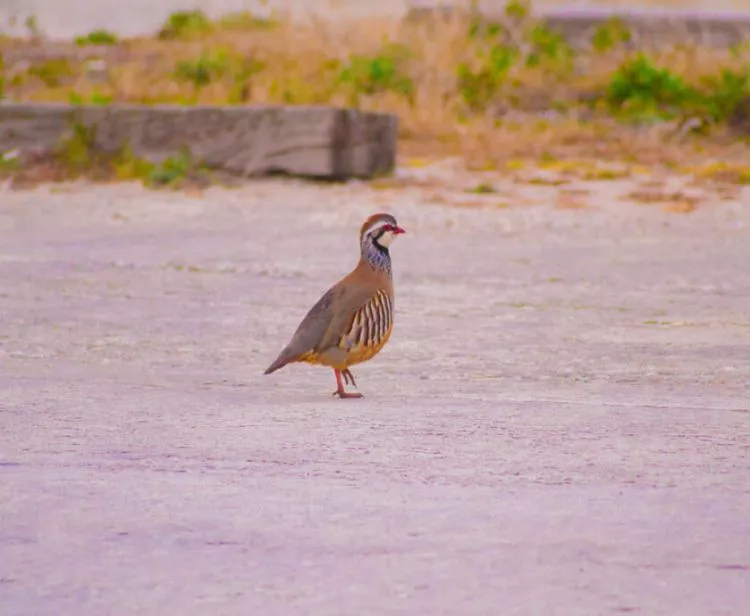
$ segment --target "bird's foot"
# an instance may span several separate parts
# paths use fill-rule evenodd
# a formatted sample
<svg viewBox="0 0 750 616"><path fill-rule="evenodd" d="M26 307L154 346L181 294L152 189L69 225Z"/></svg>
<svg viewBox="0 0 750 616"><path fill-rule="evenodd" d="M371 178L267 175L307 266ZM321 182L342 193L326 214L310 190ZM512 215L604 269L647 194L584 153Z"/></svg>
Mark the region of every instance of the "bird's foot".
<svg viewBox="0 0 750 616"><path fill-rule="evenodd" d="M364 398L363 394L356 392L347 392L343 390L337 390L332 393L332 396L338 396L342 399L349 399Z"/></svg>
<svg viewBox="0 0 750 616"><path fill-rule="evenodd" d="M341 371L334 369L337 385L337 390L333 392L332 396L338 396L342 399L349 398L362 398L363 396L361 393L355 392L350 393L345 391L344 387L344 383L342 383L342 377L347 384L351 384L356 387L356 383L352 374L348 369Z"/></svg>

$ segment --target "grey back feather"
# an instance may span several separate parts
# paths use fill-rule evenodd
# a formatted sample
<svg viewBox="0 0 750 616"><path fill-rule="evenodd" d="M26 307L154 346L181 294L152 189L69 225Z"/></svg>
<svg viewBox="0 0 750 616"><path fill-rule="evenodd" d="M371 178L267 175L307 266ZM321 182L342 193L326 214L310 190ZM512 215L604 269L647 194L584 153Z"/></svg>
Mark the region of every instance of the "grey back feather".
<svg viewBox="0 0 750 616"><path fill-rule="evenodd" d="M341 282L328 290L309 311L300 324L289 343L265 373L270 373L299 358L310 350L321 354L327 349L337 345L341 337L347 333L355 314L373 295L373 288L359 284L343 284Z"/></svg>

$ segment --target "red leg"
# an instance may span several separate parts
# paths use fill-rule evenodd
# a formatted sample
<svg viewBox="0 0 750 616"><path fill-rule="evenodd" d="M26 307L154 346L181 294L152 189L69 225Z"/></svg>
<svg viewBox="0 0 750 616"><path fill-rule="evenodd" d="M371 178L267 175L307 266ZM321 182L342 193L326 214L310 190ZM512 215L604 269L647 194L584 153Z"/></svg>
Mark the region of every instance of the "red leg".
<svg viewBox="0 0 750 616"><path fill-rule="evenodd" d="M357 392L351 393L346 392L342 380L342 371L334 369L337 385L337 390L333 392L334 396L338 395L341 399L348 398L359 398L363 397L361 393ZM348 373L348 369L344 372ZM350 372L348 376L351 376Z"/></svg>

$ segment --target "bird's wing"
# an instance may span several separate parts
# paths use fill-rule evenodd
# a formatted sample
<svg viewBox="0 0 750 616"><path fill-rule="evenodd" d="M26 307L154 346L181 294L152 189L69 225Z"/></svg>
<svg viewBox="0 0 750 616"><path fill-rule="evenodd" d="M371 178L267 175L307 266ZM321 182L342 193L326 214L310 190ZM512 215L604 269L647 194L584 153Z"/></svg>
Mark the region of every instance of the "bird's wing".
<svg viewBox="0 0 750 616"><path fill-rule="evenodd" d="M342 337L349 333L356 314L362 306L372 299L377 290L368 285L354 284L346 284L337 289L332 302L331 317L326 330L316 346L316 350L320 352L337 345Z"/></svg>
<svg viewBox="0 0 750 616"><path fill-rule="evenodd" d="M287 347L296 355L300 355L317 348L334 317L336 298L339 292L336 285L327 291L309 311L301 322Z"/></svg>
<svg viewBox="0 0 750 616"><path fill-rule="evenodd" d="M272 372L312 351L318 353L337 344L341 336L347 332L356 312L372 296L372 291L358 285L343 284L346 278L329 289L309 311L303 319L289 342L266 372Z"/></svg>

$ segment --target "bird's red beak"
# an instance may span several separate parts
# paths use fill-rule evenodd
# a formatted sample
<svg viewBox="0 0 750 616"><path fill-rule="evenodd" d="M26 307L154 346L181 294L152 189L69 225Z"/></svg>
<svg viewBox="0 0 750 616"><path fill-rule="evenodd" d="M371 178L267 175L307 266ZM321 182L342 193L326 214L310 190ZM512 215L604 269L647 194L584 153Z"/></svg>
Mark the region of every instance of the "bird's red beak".
<svg viewBox="0 0 750 616"><path fill-rule="evenodd" d="M406 232L404 229L398 226L395 226L392 231L394 235L403 234Z"/></svg>

